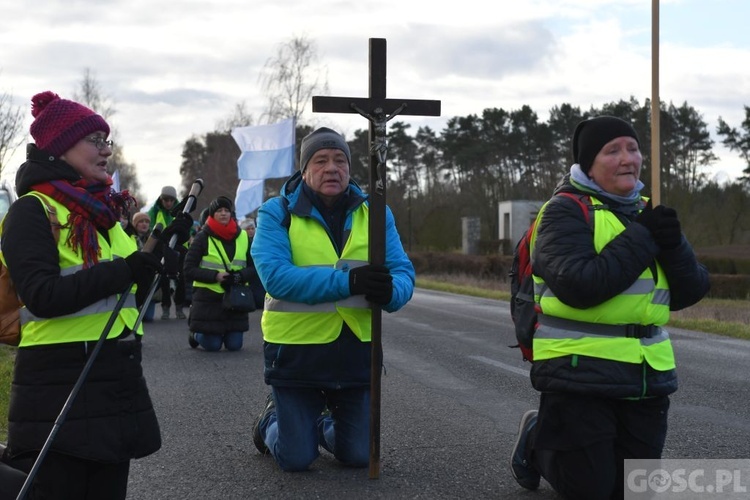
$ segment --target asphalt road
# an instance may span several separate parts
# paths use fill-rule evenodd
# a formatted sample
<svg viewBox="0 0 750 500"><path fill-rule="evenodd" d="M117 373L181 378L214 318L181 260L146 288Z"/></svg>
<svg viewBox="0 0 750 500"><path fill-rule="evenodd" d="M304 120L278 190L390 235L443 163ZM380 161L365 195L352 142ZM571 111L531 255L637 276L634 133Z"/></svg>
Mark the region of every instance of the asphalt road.
<svg viewBox="0 0 750 500"><path fill-rule="evenodd" d="M367 469L342 468L325 450L307 473L283 473L269 456L261 456L252 444L251 426L269 391L263 380L259 314L251 314L251 328L242 351L210 353L187 346L187 322L174 319L147 324L144 345L144 368L162 429L163 445L161 451L132 463L128 498L149 500L226 499L535 499L542 500L558 498L544 481L537 493L520 489L509 472L509 457L521 415L539 402L528 378L529 364L522 361L518 350L507 348L513 342L512 325L505 302L418 290L410 303L399 313L383 315L384 375L382 380L381 463L379 478L370 480ZM665 458L750 458L750 404L748 400L747 375L750 364L750 342L679 330L672 333L677 354L681 388L673 397Z"/></svg>

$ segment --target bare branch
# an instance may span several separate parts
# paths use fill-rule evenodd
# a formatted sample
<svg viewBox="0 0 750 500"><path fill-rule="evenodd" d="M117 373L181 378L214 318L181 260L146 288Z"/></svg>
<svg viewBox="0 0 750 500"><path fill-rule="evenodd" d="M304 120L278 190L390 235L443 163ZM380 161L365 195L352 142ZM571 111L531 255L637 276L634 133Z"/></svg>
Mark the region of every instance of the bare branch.
<svg viewBox="0 0 750 500"><path fill-rule="evenodd" d="M5 159L11 156L14 152L24 142L24 136L21 132L23 124L22 110L20 106L14 106L9 93L2 93L0 96L0 172L1 174L5 166Z"/></svg>
<svg viewBox="0 0 750 500"><path fill-rule="evenodd" d="M314 94L328 92L327 73L325 68L319 66L315 43L303 36L298 36L280 45L275 56L267 60L261 75L262 88L268 99L268 106L262 116L270 123L287 118L294 118L295 122L299 124L306 107Z"/></svg>

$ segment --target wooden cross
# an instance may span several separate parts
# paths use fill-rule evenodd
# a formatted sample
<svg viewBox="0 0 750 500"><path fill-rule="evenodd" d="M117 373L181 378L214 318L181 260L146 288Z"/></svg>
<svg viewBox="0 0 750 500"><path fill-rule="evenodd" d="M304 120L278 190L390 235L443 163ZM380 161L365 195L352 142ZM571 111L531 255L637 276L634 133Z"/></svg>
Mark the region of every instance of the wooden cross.
<svg viewBox="0 0 750 500"><path fill-rule="evenodd" d="M385 264L385 222L387 134L386 129L387 121L398 115L440 116L441 102L433 100L386 99L386 39L370 38L369 43L369 98L313 96L313 112L344 113L358 113L369 120L370 168L369 219L369 261L373 264ZM381 332L382 328L382 309L378 306L372 303L371 376L370 417L370 448L369 477L376 480L379 476L380 466L380 417L382 350Z"/></svg>

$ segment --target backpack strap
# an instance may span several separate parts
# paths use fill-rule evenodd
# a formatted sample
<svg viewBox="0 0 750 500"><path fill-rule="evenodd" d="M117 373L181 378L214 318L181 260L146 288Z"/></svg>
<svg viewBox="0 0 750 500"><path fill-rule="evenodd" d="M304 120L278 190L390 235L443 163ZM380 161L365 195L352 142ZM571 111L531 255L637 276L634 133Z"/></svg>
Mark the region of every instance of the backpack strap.
<svg viewBox="0 0 750 500"><path fill-rule="evenodd" d="M587 223L591 225L593 221L591 218L590 213L593 208L590 199L589 195L580 195L568 192L561 192L557 194L566 197L575 201L579 206L584 214L584 217Z"/></svg>

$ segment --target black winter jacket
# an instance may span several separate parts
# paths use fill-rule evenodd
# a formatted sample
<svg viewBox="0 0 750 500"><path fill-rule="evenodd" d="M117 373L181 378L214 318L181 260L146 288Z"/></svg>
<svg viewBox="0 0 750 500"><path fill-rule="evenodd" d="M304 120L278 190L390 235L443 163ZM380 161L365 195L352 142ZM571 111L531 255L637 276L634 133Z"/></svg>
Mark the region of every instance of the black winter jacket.
<svg viewBox="0 0 750 500"><path fill-rule="evenodd" d="M134 340L107 340L51 447L52 451L103 462L119 462L153 453L161 447L160 431L141 369L141 342ZM57 248L45 210L36 197L22 197L12 205L4 222L1 245L11 277L22 300L33 314L40 317L56 317L76 312L101 299L124 291L132 281L132 274L124 259L100 263L67 276L61 276ZM8 454L12 459L40 449L93 348L94 342L70 342L61 344L20 348L16 356L9 411ZM19 196L28 193L35 184L55 180L77 181L81 178L70 165L46 154L30 145L27 152L28 161L21 166L16 176L16 189ZM102 332L95 332L94 339Z"/></svg>
<svg viewBox="0 0 750 500"><path fill-rule="evenodd" d="M555 196L548 204L539 223L533 257L533 272L542 278L559 300L572 307L583 309L598 305L616 296L628 288L648 266L657 260L668 278L670 291L670 310L679 310L694 304L706 294L709 288L708 273L705 267L698 262L690 245L683 235L681 244L674 250L661 250L646 227L633 221L637 213L632 206L622 205L613 200L596 195L623 223L626 228L597 255L594 245L592 229L577 202L565 196ZM576 392L617 398L666 395L677 390L676 372L657 372L646 365L632 365L582 356L574 363L569 356L534 363L532 367L532 384L540 391ZM566 180L556 190L583 194L591 194L578 190Z"/></svg>
<svg viewBox="0 0 750 500"><path fill-rule="evenodd" d="M218 293L206 288L193 286L192 301L189 318L189 327L192 332L221 335L232 332L246 332L249 328L248 313L229 311L223 310L222 303L223 293ZM195 236L185 256L184 269L186 282L216 283L217 270L200 268L201 259L208 254L210 242L209 235L220 241L230 261L234 258L236 247L236 237L231 240L224 240L212 232L206 224L201 231ZM244 282L251 284L261 282L253 265L248 244L248 251L246 256L247 266L239 272Z"/></svg>

